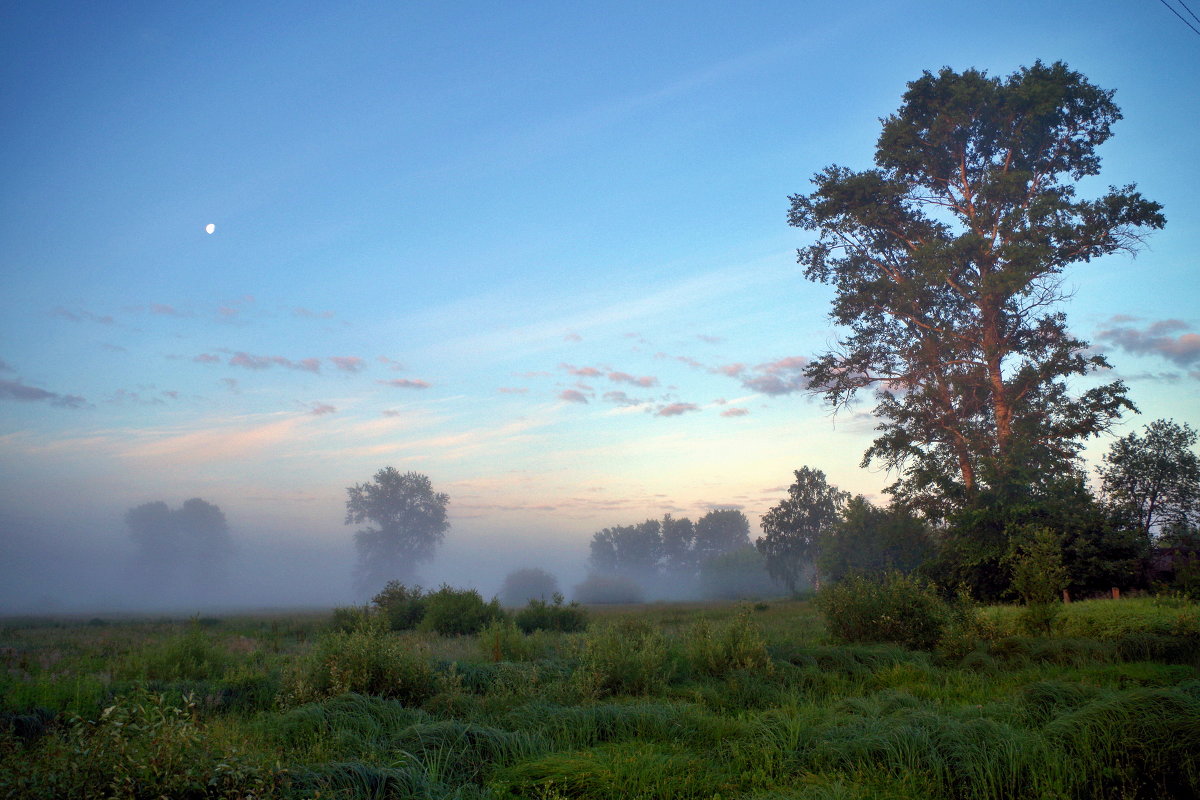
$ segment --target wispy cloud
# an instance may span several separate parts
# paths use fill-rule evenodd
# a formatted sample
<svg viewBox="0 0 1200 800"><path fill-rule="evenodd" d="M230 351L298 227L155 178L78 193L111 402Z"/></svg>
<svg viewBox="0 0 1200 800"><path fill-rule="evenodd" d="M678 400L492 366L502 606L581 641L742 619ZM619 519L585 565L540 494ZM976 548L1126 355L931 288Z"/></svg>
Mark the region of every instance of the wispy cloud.
<svg viewBox="0 0 1200 800"><path fill-rule="evenodd" d="M717 344L724 341L723 337L701 334L697 334L696 338L701 341L710 344Z"/></svg>
<svg viewBox="0 0 1200 800"><path fill-rule="evenodd" d="M214 354L207 353L203 353L195 356L191 359L193 362L211 364L220 363L221 359L220 357Z"/></svg>
<svg viewBox="0 0 1200 800"><path fill-rule="evenodd" d="M698 406L692 403L677 402L659 407L655 413L655 416L668 417L682 415L686 413L699 410Z"/></svg>
<svg viewBox="0 0 1200 800"><path fill-rule="evenodd" d="M573 342L579 342L583 341L583 337L579 334L574 332L571 332L564 335L563 338L564 341Z"/></svg>
<svg viewBox="0 0 1200 800"><path fill-rule="evenodd" d="M726 417L736 417L748 415L751 412L747 409L742 407L734 407L723 410L719 416Z"/></svg>
<svg viewBox="0 0 1200 800"><path fill-rule="evenodd" d="M309 407L309 414L316 416L321 416L334 413L338 410L334 406L323 403L312 403Z"/></svg>
<svg viewBox="0 0 1200 800"><path fill-rule="evenodd" d="M111 325L115 324L115 319L110 315L99 315L86 310L79 309L71 310L61 307L57 307L50 313L54 316L74 322L92 322L107 325Z"/></svg>
<svg viewBox="0 0 1200 800"><path fill-rule="evenodd" d="M23 384L19 381L0 380L0 399L12 400L26 402L46 402L53 406L76 409L85 407L88 402L80 395L62 394Z"/></svg>
<svg viewBox="0 0 1200 800"><path fill-rule="evenodd" d="M350 373L357 373L362 371L366 366L364 359L357 357L330 357L329 359L334 365L337 370Z"/></svg>
<svg viewBox="0 0 1200 800"><path fill-rule="evenodd" d="M1193 326L1179 319L1168 319L1152 323L1143 329L1139 329L1121 324L1100 331L1095 338L1129 353L1139 355L1157 355L1182 366L1189 366L1200 360L1200 334L1189 332ZM1127 319L1114 317L1113 322Z"/></svg>
<svg viewBox="0 0 1200 800"><path fill-rule="evenodd" d="M588 398L580 391L572 389L562 390L558 396L562 400L575 403L588 403Z"/></svg>
<svg viewBox="0 0 1200 800"><path fill-rule="evenodd" d="M383 364L393 371L400 371L404 369L404 365L402 363L381 355L376 359L379 363Z"/></svg>
<svg viewBox="0 0 1200 800"><path fill-rule="evenodd" d="M185 316L185 314L169 304L156 303L152 303L149 307L150 312L156 315L179 317Z"/></svg>
<svg viewBox="0 0 1200 800"><path fill-rule="evenodd" d="M316 373L320 372L320 360L316 358L306 358L298 360L293 360L280 356L267 356L251 354L239 350L228 361L229 366L237 366L252 370L264 370L274 366L279 366L291 369Z"/></svg>
<svg viewBox="0 0 1200 800"><path fill-rule="evenodd" d="M649 388L658 384L658 379L653 376L634 376L624 372L616 371L607 372L607 378L613 382L624 383L644 388Z"/></svg>
<svg viewBox="0 0 1200 800"><path fill-rule="evenodd" d="M15 370L2 359L0 359L0 372L6 371L11 372Z"/></svg>
<svg viewBox="0 0 1200 800"><path fill-rule="evenodd" d="M396 388L419 389L423 389L430 388L431 384L423 380L417 379L393 379L389 380L380 380L376 382L382 385L391 386Z"/></svg>
<svg viewBox="0 0 1200 800"><path fill-rule="evenodd" d="M604 374L604 371L598 368L589 366L577 367L571 364L563 363L560 368L575 376L586 377L598 377Z"/></svg>
<svg viewBox="0 0 1200 800"><path fill-rule="evenodd" d="M741 369L732 374L740 377L743 386L753 391L772 396L789 394L806 389L809 384L803 372L809 362L807 358L800 356L793 356L758 365L748 375ZM742 365L728 365L732 367Z"/></svg>
<svg viewBox="0 0 1200 800"><path fill-rule="evenodd" d="M335 314L331 311L316 311L303 307L297 307L293 309L293 315L297 317L313 319L332 319Z"/></svg>
<svg viewBox="0 0 1200 800"><path fill-rule="evenodd" d="M528 388L520 387L499 387L497 391L502 394L524 394L528 392Z"/></svg>

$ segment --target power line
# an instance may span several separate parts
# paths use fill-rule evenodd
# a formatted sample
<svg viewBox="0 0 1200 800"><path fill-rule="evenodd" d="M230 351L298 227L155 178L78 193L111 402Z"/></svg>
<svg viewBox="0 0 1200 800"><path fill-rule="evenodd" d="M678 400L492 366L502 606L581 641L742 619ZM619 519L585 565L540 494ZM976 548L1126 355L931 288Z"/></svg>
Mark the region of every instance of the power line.
<svg viewBox="0 0 1200 800"><path fill-rule="evenodd" d="M1200 19L1190 8L1184 0L1179 0L1180 5L1200 24Z"/></svg>
<svg viewBox="0 0 1200 800"><path fill-rule="evenodd" d="M1200 35L1200 30L1194 26L1172 6L1165 1L1167 0L1161 0L1159 1L1174 14L1189 28L1198 35ZM1195 16L1188 7L1184 3L1184 6L1193 17ZM1183 4L1183 0L1179 1Z"/></svg>

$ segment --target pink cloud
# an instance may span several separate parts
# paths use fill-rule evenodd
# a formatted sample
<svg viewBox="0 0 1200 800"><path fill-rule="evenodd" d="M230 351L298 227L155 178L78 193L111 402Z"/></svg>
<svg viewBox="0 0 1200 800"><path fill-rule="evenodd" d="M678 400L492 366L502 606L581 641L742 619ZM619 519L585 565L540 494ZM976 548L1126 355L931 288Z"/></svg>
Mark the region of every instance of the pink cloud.
<svg viewBox="0 0 1200 800"><path fill-rule="evenodd" d="M504 394L523 394L528 392L528 388L516 387L498 387L497 392Z"/></svg>
<svg viewBox="0 0 1200 800"><path fill-rule="evenodd" d="M227 306L222 306L218 308L218 313L223 317L227 319L231 319L236 317L240 313L239 309Z"/></svg>
<svg viewBox="0 0 1200 800"><path fill-rule="evenodd" d="M356 357L331 357L330 360L339 371L354 373L360 372L365 368L366 364L362 358Z"/></svg>
<svg viewBox="0 0 1200 800"><path fill-rule="evenodd" d="M636 377L627 373L616 371L612 371L606 375L611 381L621 383L626 383L644 388L652 387L658 384L658 378L651 376L646 376Z"/></svg>
<svg viewBox="0 0 1200 800"><path fill-rule="evenodd" d="M404 369L404 367L402 363L381 355L377 357L377 361L387 366L394 371L400 371Z"/></svg>
<svg viewBox="0 0 1200 800"><path fill-rule="evenodd" d="M569 389L561 392L558 397L564 401L587 404L588 398L581 392L573 389Z"/></svg>
<svg viewBox="0 0 1200 800"><path fill-rule="evenodd" d="M1180 320L1168 319L1152 323L1143 330L1127 327L1115 327L1099 332L1096 338L1127 352L1140 355L1144 354L1157 355L1182 366L1189 366L1200 360L1200 334L1192 333L1183 333L1178 336L1170 335L1178 332L1190 330L1192 326Z"/></svg>
<svg viewBox="0 0 1200 800"><path fill-rule="evenodd" d="M315 403L310 406L310 415L319 416L335 413L337 409L332 405L321 403Z"/></svg>
<svg viewBox="0 0 1200 800"><path fill-rule="evenodd" d="M714 344L721 343L724 339L721 337L702 334L698 334L696 338L705 343Z"/></svg>
<svg viewBox="0 0 1200 800"><path fill-rule="evenodd" d="M214 354L203 353L193 357L192 361L199 363L220 363L220 357Z"/></svg>
<svg viewBox="0 0 1200 800"><path fill-rule="evenodd" d="M180 312L171 305L158 303L152 303L150 306L150 311L155 314L166 316L182 316L181 312Z"/></svg>
<svg viewBox="0 0 1200 800"><path fill-rule="evenodd" d="M593 367L577 367L564 363L559 366L570 374L582 377L597 377L603 375L603 371Z"/></svg>
<svg viewBox="0 0 1200 800"><path fill-rule="evenodd" d="M619 391L615 390L604 393L603 398L605 401L626 406L639 404L643 401L628 396L624 391Z"/></svg>
<svg viewBox="0 0 1200 800"><path fill-rule="evenodd" d="M399 417L403 414L400 411L391 409L386 409L381 412L382 416L392 418Z"/></svg>
<svg viewBox="0 0 1200 800"><path fill-rule="evenodd" d="M285 368L318 373L320 369L320 360L316 358L307 358L296 361L280 356L261 356L238 351L229 360L228 365L237 366L253 370L264 370L272 366L280 366Z"/></svg>
<svg viewBox="0 0 1200 800"><path fill-rule="evenodd" d="M28 402L38 402L45 401L55 406L69 408L83 408L87 403L83 397L76 395L65 395L26 385L18 381L0 380L0 399L5 399Z"/></svg>
<svg viewBox="0 0 1200 800"><path fill-rule="evenodd" d="M81 322L85 321L94 322L100 324L111 325L115 324L114 318L109 315L98 315L86 310L71 311L61 307L56 307L51 313L55 316L75 322Z"/></svg>
<svg viewBox="0 0 1200 800"><path fill-rule="evenodd" d="M713 371L728 377L738 377L745 369L745 365L741 363L733 363L716 367Z"/></svg>
<svg viewBox="0 0 1200 800"><path fill-rule="evenodd" d="M570 332L563 336L564 341L579 342L583 340L583 337L579 334L574 332Z"/></svg>
<svg viewBox="0 0 1200 800"><path fill-rule="evenodd" d="M725 417L735 417L748 415L750 413L748 409L738 407L734 407L725 410L720 413L720 416Z"/></svg>
<svg viewBox="0 0 1200 800"><path fill-rule="evenodd" d="M668 417L681 415L688 412L700 410L697 405L690 403L677 402L660 407L655 413L656 416Z"/></svg>
<svg viewBox="0 0 1200 800"><path fill-rule="evenodd" d="M386 385L398 388L425 389L430 388L431 384L423 380L417 379L393 379L391 380L381 380L376 382L382 385Z"/></svg>
<svg viewBox="0 0 1200 800"><path fill-rule="evenodd" d="M755 374L747 376L740 372L736 375L742 378L742 385L751 390L772 396L788 394L808 388L808 382L803 372L809 362L807 358L800 356L784 357L776 361L757 365L754 369Z"/></svg>

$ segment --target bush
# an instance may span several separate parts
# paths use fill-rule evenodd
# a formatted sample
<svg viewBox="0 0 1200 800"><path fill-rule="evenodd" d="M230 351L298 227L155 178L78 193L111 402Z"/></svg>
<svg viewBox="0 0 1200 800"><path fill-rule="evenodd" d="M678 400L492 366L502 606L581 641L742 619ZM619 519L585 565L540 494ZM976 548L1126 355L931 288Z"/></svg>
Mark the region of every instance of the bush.
<svg viewBox="0 0 1200 800"><path fill-rule="evenodd" d="M578 632L587 628L587 611L574 601L566 606L562 594L554 593L552 606L543 600L531 599L527 607L516 613L514 622L525 633L541 630L564 632Z"/></svg>
<svg viewBox="0 0 1200 800"><path fill-rule="evenodd" d="M574 601L585 604L638 604L644 602L644 594L640 586L632 579L622 576L593 574L574 588Z"/></svg>
<svg viewBox="0 0 1200 800"><path fill-rule="evenodd" d="M468 635L477 633L493 620L503 619L505 615L497 599L485 603L476 589L455 589L444 584L438 590L425 596L425 615L420 627L434 631L442 635Z"/></svg>
<svg viewBox="0 0 1200 800"><path fill-rule="evenodd" d="M945 627L953 617L952 609L929 584L917 578L891 571L877 580L853 577L822 589L817 595L816 602L826 621L828 632L841 642L894 643L917 649L928 650L936 645Z"/></svg>
<svg viewBox="0 0 1200 800"><path fill-rule="evenodd" d="M671 677L670 657L665 639L661 632L647 623L631 619L625 619L618 623L591 629L584 640L579 667L575 674L580 689L586 694L597 696L612 694L642 695L655 693L664 689Z"/></svg>
<svg viewBox="0 0 1200 800"><path fill-rule="evenodd" d="M500 592L501 602L508 607L519 607L531 600L546 600L559 593L558 583L555 577L544 570L537 568L526 568L513 571L506 577Z"/></svg>
<svg viewBox="0 0 1200 800"><path fill-rule="evenodd" d="M427 599L420 586L408 587L398 581L390 581L372 600L372 604L388 621L389 626L393 631L416 629L426 614Z"/></svg>
<svg viewBox="0 0 1200 800"><path fill-rule="evenodd" d="M436 687L435 674L426 652L407 646L377 621L368 621L354 631L330 633L320 639L310 657L286 678L282 700L288 705L310 702L351 692L397 699L414 705L434 694Z"/></svg>
<svg viewBox="0 0 1200 800"><path fill-rule="evenodd" d="M684 652L693 672L698 674L722 677L739 670L753 670L769 672L773 669L761 628L751 621L749 609L742 609L735 618L721 625L713 625L703 620L692 625L684 634L683 643Z"/></svg>
<svg viewBox="0 0 1200 800"><path fill-rule="evenodd" d="M193 624L187 632L161 641L151 643L127 656L116 671L118 677L156 681L202 681L220 678L230 663L229 653L215 643L197 624Z"/></svg>
<svg viewBox="0 0 1200 800"><path fill-rule="evenodd" d="M349 606L347 607L334 607L330 627L336 631L348 632L357 628L365 622L371 613L368 606Z"/></svg>

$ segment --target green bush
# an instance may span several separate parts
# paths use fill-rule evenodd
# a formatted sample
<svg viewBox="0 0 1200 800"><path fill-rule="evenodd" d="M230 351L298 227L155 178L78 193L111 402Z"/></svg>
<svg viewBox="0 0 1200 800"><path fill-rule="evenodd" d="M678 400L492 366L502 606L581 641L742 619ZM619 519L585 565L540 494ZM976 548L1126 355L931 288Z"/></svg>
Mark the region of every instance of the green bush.
<svg viewBox="0 0 1200 800"><path fill-rule="evenodd" d="M939 597L929 584L915 577L896 572L885 573L879 580L860 577L852 577L822 589L817 595L816 603L825 618L828 631L833 638L841 642L894 643L915 649L929 650L935 646L953 615L950 605Z"/></svg>
<svg viewBox="0 0 1200 800"><path fill-rule="evenodd" d="M513 571L506 576L499 595L506 607L520 607L528 601L536 599L543 601L559 593L557 578L548 572L539 568L524 568Z"/></svg>
<svg viewBox="0 0 1200 800"><path fill-rule="evenodd" d="M336 631L349 632L360 626L370 616L370 609L366 606L350 606L346 607L334 607L330 627Z"/></svg>
<svg viewBox="0 0 1200 800"><path fill-rule="evenodd" d="M527 635L521 631L512 619L494 619L480 631L478 640L480 649L483 655L493 662L508 661L528 661L542 656L547 649L547 644L541 635Z"/></svg>
<svg viewBox="0 0 1200 800"><path fill-rule="evenodd" d="M25 798L112 798L116 800L156 797L265 798L279 795L279 777L264 759L260 763L214 745L196 719L194 703L186 697L182 705L170 702L162 696L141 690L129 696L119 697L94 720L75 719L37 744L37 750L17 759L0 759L0 795Z"/></svg>
<svg viewBox="0 0 1200 800"><path fill-rule="evenodd" d="M468 635L477 633L493 620L502 619L506 616L497 599L485 603L476 589L456 589L444 584L438 590L425 596L425 615L421 625L422 629L434 631L442 635Z"/></svg>
<svg viewBox="0 0 1200 800"><path fill-rule="evenodd" d="M618 623L591 628L585 638L575 676L580 691L586 695L599 696L614 694L643 695L662 691L672 676L672 666L666 641L661 631L644 622L625 618Z"/></svg>
<svg viewBox="0 0 1200 800"><path fill-rule="evenodd" d="M116 672L116 677L156 681L199 681L219 679L231 662L229 653L214 642L198 624L193 624L187 632L158 642L153 642L127 656Z"/></svg>
<svg viewBox="0 0 1200 800"><path fill-rule="evenodd" d="M749 609L742 609L733 619L719 625L714 625L704 620L695 623L684 633L682 642L685 657L693 673L710 676L725 676L738 670L771 671L772 665L761 629L751 621Z"/></svg>
<svg viewBox="0 0 1200 800"><path fill-rule="evenodd" d="M330 633L320 639L310 656L286 677L281 698L286 706L314 701L350 692L396 699L415 704L431 696L436 690L435 672L426 653L403 642L377 622L369 620L354 631Z"/></svg>
<svg viewBox="0 0 1200 800"><path fill-rule="evenodd" d="M390 581L372 600L372 604L377 611L385 616L391 629L396 631L415 629L421 624L426 612L427 600L420 586L407 587L398 581Z"/></svg>
<svg viewBox="0 0 1200 800"><path fill-rule="evenodd" d="M587 613L576 601L564 606L564 596L555 592L552 605L540 599L531 599L527 607L516 613L514 619L517 626L526 633L541 630L564 632L577 632L586 629L588 620Z"/></svg>

